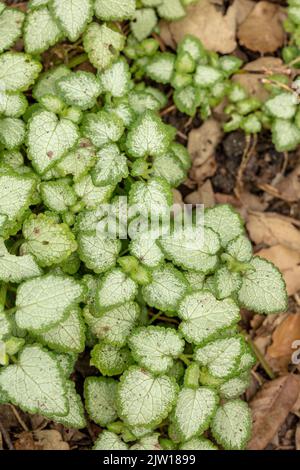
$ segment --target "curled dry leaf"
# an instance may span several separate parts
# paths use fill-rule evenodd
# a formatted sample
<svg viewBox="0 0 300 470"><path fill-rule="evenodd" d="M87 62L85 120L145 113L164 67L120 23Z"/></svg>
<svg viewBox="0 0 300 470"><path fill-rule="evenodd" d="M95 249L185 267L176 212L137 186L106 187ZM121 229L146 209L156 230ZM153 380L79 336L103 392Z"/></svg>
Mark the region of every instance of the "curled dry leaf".
<svg viewBox="0 0 300 470"><path fill-rule="evenodd" d="M257 3L255 7L240 26L237 33L240 44L253 51L257 51L263 53L269 53L274 52L284 44L284 32L282 24L283 15L281 7L279 5L263 1Z"/></svg>
<svg viewBox="0 0 300 470"><path fill-rule="evenodd" d="M255 97L261 101L265 101L268 99L269 95L267 91L263 85L262 80L273 73L283 73L287 71L284 68L284 64L280 58L273 57L267 56L269 57L262 57L255 60L246 64L243 68L243 73L237 74L233 76L233 80L243 86L251 96Z"/></svg>
<svg viewBox="0 0 300 470"><path fill-rule="evenodd" d="M290 374L266 383L250 403L253 416L253 421L252 438L248 445L248 450L263 450L272 440L278 430L284 422L292 409L298 397L300 390L300 382L295 375Z"/></svg>
<svg viewBox="0 0 300 470"><path fill-rule="evenodd" d="M271 246L279 244L296 251L300 251L300 231L286 218L281 217L274 213L267 213L253 212L248 216L247 227L252 241L257 244L265 244Z"/></svg>

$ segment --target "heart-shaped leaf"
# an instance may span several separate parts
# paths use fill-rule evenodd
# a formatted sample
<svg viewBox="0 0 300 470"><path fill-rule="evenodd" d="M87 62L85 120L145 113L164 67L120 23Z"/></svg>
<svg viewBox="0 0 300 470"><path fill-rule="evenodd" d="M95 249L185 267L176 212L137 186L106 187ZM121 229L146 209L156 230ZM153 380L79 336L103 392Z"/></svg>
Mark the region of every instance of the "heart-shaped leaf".
<svg viewBox="0 0 300 470"><path fill-rule="evenodd" d="M119 416L130 426L144 426L148 427L159 424L169 413L175 401L177 392L177 388L175 384L169 377L164 375L157 377L153 376L151 373L137 367L132 367L123 374L118 389L117 399Z"/></svg>
<svg viewBox="0 0 300 470"><path fill-rule="evenodd" d="M53 419L53 415L60 416L65 416L68 412L68 403L66 395L66 388L60 367L55 359L50 353L42 349L38 344L24 347L16 364L1 369L0 374L0 387L8 396L10 401L24 410L34 414L38 413Z"/></svg>

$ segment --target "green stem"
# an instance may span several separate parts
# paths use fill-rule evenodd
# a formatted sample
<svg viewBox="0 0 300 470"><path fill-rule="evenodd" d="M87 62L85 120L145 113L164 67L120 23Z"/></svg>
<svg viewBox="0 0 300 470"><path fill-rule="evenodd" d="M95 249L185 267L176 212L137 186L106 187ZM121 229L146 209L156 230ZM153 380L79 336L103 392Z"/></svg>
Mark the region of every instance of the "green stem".
<svg viewBox="0 0 300 470"><path fill-rule="evenodd" d="M184 362L185 365L188 366L192 363L191 362L188 357L189 356L185 354L181 354L179 357L179 359L183 362Z"/></svg>
<svg viewBox="0 0 300 470"><path fill-rule="evenodd" d="M246 332L243 331L241 332L247 341L256 357L258 361L270 379L272 380L276 378L276 376L269 363L268 363L263 355L259 349L252 340Z"/></svg>
<svg viewBox="0 0 300 470"><path fill-rule="evenodd" d="M84 53L77 56L76 56L72 59L66 64L68 68L73 68L79 65L80 65L88 60L88 55L85 53Z"/></svg>
<svg viewBox="0 0 300 470"><path fill-rule="evenodd" d="M159 317L163 314L160 312L156 313L158 314L153 315L151 319L149 321L149 325L153 323L158 319L159 319Z"/></svg>
<svg viewBox="0 0 300 470"><path fill-rule="evenodd" d="M127 248L123 250L119 255L119 257L121 257L128 253L129 252L129 248Z"/></svg>
<svg viewBox="0 0 300 470"><path fill-rule="evenodd" d="M16 255L18 251L18 250L20 247L24 242L25 241L24 238L21 238L17 240L13 245L10 251L11 254Z"/></svg>
<svg viewBox="0 0 300 470"><path fill-rule="evenodd" d="M14 307L8 310L5 310L5 313L9 315L15 313L17 311L17 307Z"/></svg>
<svg viewBox="0 0 300 470"><path fill-rule="evenodd" d="M8 284L5 284L5 283L1 286L0 291L0 306L3 306L3 309L6 303L6 297L8 288Z"/></svg>

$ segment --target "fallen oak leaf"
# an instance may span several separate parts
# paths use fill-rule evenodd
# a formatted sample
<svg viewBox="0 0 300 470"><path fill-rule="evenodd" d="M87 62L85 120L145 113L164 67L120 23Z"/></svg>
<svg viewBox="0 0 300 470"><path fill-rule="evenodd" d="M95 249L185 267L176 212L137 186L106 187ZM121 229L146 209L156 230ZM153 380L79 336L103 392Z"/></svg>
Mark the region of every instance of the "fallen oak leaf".
<svg viewBox="0 0 300 470"><path fill-rule="evenodd" d="M252 438L249 443L247 449L250 450L264 450L286 419L298 397L300 390L300 382L295 375L289 374L272 381L266 382L262 388L253 399L250 403L250 407L252 411L253 417Z"/></svg>

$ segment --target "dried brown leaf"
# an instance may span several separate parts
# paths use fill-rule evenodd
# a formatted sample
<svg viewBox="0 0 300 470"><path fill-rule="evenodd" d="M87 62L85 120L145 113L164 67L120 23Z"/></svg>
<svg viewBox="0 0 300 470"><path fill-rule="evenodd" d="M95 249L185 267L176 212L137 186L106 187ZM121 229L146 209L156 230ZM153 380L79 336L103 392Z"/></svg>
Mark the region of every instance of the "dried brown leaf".
<svg viewBox="0 0 300 470"><path fill-rule="evenodd" d="M283 276L287 286L287 289L288 295L293 295L297 293L300 289L300 266L298 265L288 270L283 271Z"/></svg>
<svg viewBox="0 0 300 470"><path fill-rule="evenodd" d="M19 434L17 439L15 442L15 448L18 450L70 450L68 443L64 442L61 435L58 431L54 430L42 430L38 431L29 432L25 431Z"/></svg>
<svg viewBox="0 0 300 470"><path fill-rule="evenodd" d="M297 202L300 198L300 165L298 165L288 176L279 182L276 186L277 189L281 198L289 202Z"/></svg>
<svg viewBox="0 0 300 470"><path fill-rule="evenodd" d="M188 149L194 163L199 166L206 162L210 157L214 155L215 150L217 146L220 142L222 138L223 134L220 124L216 120L212 119L208 119L201 127L194 129L189 133L188 142Z"/></svg>
<svg viewBox="0 0 300 470"><path fill-rule="evenodd" d="M20 426L18 421L10 405L2 404L4 405L0 405L0 412L1 422L4 427L9 431L13 428L19 428ZM22 413L23 417L24 416L26 415Z"/></svg>
<svg viewBox="0 0 300 470"><path fill-rule="evenodd" d="M296 266L300 263L300 251L296 251L291 249L286 246L278 244L273 246L269 248L263 249L256 253L258 255L272 262L282 271L290 269Z"/></svg>
<svg viewBox="0 0 300 470"><path fill-rule="evenodd" d="M234 3L229 7L224 15L220 6L208 0L201 0L201 2L191 6L187 9L187 15L182 20L170 23L169 27L173 40L177 43L181 41L186 34L192 34L199 38L207 49L219 52L224 54L233 52L237 45L236 40L237 14L237 7Z"/></svg>
<svg viewBox="0 0 300 470"><path fill-rule="evenodd" d="M285 360L287 366L291 361L292 355L294 351L293 344L295 340L300 340L300 312L295 314L289 314L285 319L275 330L272 337L272 344L268 347L267 353L270 358L277 359L279 358Z"/></svg>
<svg viewBox="0 0 300 470"><path fill-rule="evenodd" d="M214 156L215 150L222 138L223 133L219 122L213 119L209 119L199 128L192 130L189 135L188 144L188 149L192 158L192 167L189 175L191 179L199 184L203 183L208 178L214 175L217 167Z"/></svg>
<svg viewBox="0 0 300 470"><path fill-rule="evenodd" d="M243 23L247 17L251 12L255 6L257 2L250 0L234 0L234 4L236 8L237 14L237 25L239 25Z"/></svg>
<svg viewBox="0 0 300 470"><path fill-rule="evenodd" d="M32 433L25 431L19 434L18 434L17 438L14 443L14 446L16 450L42 450L42 449L38 442L35 441Z"/></svg>
<svg viewBox="0 0 300 470"><path fill-rule="evenodd" d="M206 207L210 207L215 205L215 200L213 188L210 180L207 180L203 185L199 186L197 190L191 193L185 198L185 202L188 204L202 204Z"/></svg>
<svg viewBox="0 0 300 470"><path fill-rule="evenodd" d="M265 244L271 246L279 244L285 246L290 249L298 251L300 250L300 232L289 220L274 213L269 213L251 212L248 217L247 227L251 240L257 244Z"/></svg>
<svg viewBox="0 0 300 470"><path fill-rule="evenodd" d="M42 430L40 431L34 431L33 434L36 441L37 441L39 446L44 450L69 450L69 446L68 443L64 442L62 438L62 436L58 431L54 430Z"/></svg>
<svg viewBox="0 0 300 470"><path fill-rule="evenodd" d="M237 35L239 40L242 45L253 51L257 51L263 53L269 53L274 52L284 44L284 32L282 24L282 11L279 5L260 0L256 5L239 28Z"/></svg>
<svg viewBox="0 0 300 470"><path fill-rule="evenodd" d="M295 375L290 374L266 383L250 403L253 416L253 421L252 438L248 445L248 450L263 450L272 440L278 430L286 419L298 397L300 390L300 383Z"/></svg>

